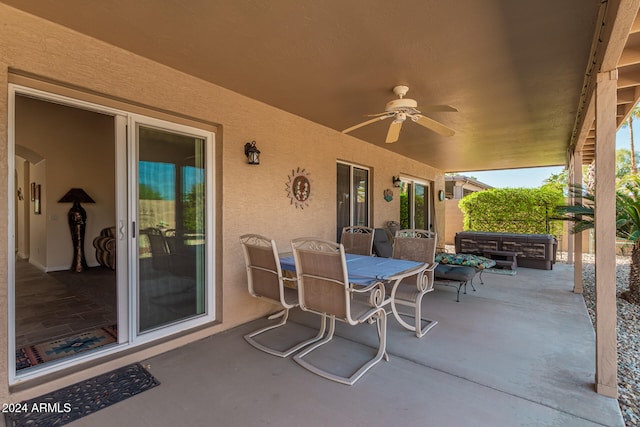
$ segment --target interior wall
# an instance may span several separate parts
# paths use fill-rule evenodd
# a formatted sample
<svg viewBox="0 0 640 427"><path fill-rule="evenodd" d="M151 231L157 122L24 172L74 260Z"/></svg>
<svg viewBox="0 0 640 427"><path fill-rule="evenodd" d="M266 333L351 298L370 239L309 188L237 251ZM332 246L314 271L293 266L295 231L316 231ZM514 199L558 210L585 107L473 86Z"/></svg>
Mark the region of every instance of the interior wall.
<svg viewBox="0 0 640 427"><path fill-rule="evenodd" d="M73 249L67 216L71 204L57 202L70 188L82 188L95 200L95 204L85 203L81 205L87 212L85 243L85 257L90 266L98 265L92 243L102 228L115 224L115 129L113 117L18 95L16 99L16 143L38 154L46 160L34 165L31 182L41 185L41 214L36 214L30 209L32 221L31 235L33 264L47 271L68 269L72 261Z"/></svg>
<svg viewBox="0 0 640 427"><path fill-rule="evenodd" d="M46 271L47 267L46 228L46 222L43 214L36 214L34 208L34 204L32 201L29 211L29 221L30 225L29 230L29 262L41 270ZM47 163L45 159L30 167L29 181L41 186L40 201L41 207L46 201L46 195L43 189L47 187L43 185L46 179L46 169ZM41 213L46 211L41 208Z"/></svg>
<svg viewBox="0 0 640 427"><path fill-rule="evenodd" d="M22 158L16 155L15 168L16 169L15 182L16 192L22 193L22 199L16 195L15 204L15 216L14 220L15 228L15 244L16 256L21 259L28 259L29 255L29 234L30 220L31 194L29 179L30 173L29 162Z"/></svg>
<svg viewBox="0 0 640 427"><path fill-rule="evenodd" d="M434 192L444 188L444 176L442 171L285 112L64 28L0 4L0 51L5 53L0 59L0 75L6 75L11 69L55 83L67 93L76 92L84 98L95 100L97 94L112 102L137 108L143 106L160 118L185 117L211 124L220 124L220 130L216 135L216 255L210 266L216 268L216 286L222 286L218 303L222 322L169 342L124 356L120 359L31 388L24 392L11 394L5 377L0 377L0 400L16 399L53 389L114 367L165 351L256 318L275 308L249 297L246 288L246 274L238 236L247 233L261 233L276 239L280 251L288 251L291 238L306 236L334 239L336 223L336 161L342 160L371 167L372 225L379 227L399 218L399 194L396 190L392 202L385 202L384 189L392 189L392 176L402 174L435 182ZM104 202L96 188L100 175L93 163L79 170L69 170L64 182L47 181L46 208L41 217L58 216L47 221L57 231L50 236L60 243L70 239L64 220L68 207L56 203L68 186L84 185L97 202L87 210L94 233L107 222L97 218ZM285 189L291 172L299 168L309 171L312 187L312 198L304 209L296 208L288 198ZM256 140L261 153L261 165L248 165L244 153L245 142ZM435 202L437 229L444 230L444 203ZM6 306L8 283L4 274L0 279L0 303ZM0 153L7 153L7 130L0 125ZM63 255L51 265L69 261L70 247L57 250ZM6 344L7 319L4 315L0 330L0 342ZM0 98L7 100L7 78L0 87ZM6 244L0 248L0 257L6 266ZM0 184L7 182L6 172L0 169ZM72 146L85 151L86 139ZM6 102L0 104L0 114L6 118ZM7 366L6 350L0 359L0 365ZM52 163L58 152L52 152L46 163ZM0 215L7 214L7 207L1 206ZM0 239L7 240L6 229Z"/></svg>

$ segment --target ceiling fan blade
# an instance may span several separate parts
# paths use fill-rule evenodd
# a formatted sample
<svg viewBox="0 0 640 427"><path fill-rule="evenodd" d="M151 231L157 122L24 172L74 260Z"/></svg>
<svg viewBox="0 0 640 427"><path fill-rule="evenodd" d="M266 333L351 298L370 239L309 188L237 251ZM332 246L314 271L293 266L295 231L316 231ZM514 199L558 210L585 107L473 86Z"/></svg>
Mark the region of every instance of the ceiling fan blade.
<svg viewBox="0 0 640 427"><path fill-rule="evenodd" d="M399 139L399 135L403 124L403 120L394 120L390 125L385 142L387 143L391 143L395 142Z"/></svg>
<svg viewBox="0 0 640 427"><path fill-rule="evenodd" d="M385 116L380 116L366 121L353 126L342 131L342 133L348 133L352 131L368 125L377 121L383 120L389 117L393 117L393 114L389 114L387 112Z"/></svg>
<svg viewBox="0 0 640 427"><path fill-rule="evenodd" d="M458 109L450 105L428 105L430 106L418 107L418 111L419 110L423 112L458 112Z"/></svg>
<svg viewBox="0 0 640 427"><path fill-rule="evenodd" d="M414 122L443 136L452 136L456 133L454 130L434 120L422 115L415 115L411 117Z"/></svg>

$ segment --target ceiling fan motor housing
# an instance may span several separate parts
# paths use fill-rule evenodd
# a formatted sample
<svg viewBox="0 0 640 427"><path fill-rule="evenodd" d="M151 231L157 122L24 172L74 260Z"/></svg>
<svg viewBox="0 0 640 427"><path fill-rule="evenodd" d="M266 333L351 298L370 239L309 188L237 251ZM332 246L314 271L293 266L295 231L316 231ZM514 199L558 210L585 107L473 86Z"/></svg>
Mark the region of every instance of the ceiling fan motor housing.
<svg viewBox="0 0 640 427"><path fill-rule="evenodd" d="M401 99L397 99L390 101L386 104L385 111L398 111L408 109L417 109L417 101L410 99L403 98Z"/></svg>

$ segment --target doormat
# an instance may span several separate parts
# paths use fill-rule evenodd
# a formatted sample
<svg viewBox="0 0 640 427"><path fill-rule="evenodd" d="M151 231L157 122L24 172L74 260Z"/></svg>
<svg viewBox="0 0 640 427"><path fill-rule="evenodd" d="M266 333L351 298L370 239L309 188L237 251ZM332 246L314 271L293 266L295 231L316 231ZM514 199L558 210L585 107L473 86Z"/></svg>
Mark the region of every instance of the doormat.
<svg viewBox="0 0 640 427"><path fill-rule="evenodd" d="M516 270L502 269L489 268L484 270L485 272L494 274L507 275L513 276L516 275L517 271Z"/></svg>
<svg viewBox="0 0 640 427"><path fill-rule="evenodd" d="M115 325L90 330L79 334L39 344L29 346L16 350L16 370L24 369L64 357L100 347L117 341L117 329Z"/></svg>
<svg viewBox="0 0 640 427"><path fill-rule="evenodd" d="M56 426L62 426L104 408L152 388L160 384L150 373L139 364L132 364L35 398L11 405L8 409L12 411L5 414L6 425L10 427L17 427L28 426L33 427Z"/></svg>

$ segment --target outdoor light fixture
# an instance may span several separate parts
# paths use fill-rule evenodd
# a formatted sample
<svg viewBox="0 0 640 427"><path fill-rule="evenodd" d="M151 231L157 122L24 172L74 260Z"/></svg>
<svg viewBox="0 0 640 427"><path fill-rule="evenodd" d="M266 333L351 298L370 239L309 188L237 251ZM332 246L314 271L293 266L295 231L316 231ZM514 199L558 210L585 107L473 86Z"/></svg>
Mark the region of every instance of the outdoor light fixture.
<svg viewBox="0 0 640 427"><path fill-rule="evenodd" d="M401 187L401 180L399 176L393 176L392 181L393 179L393 186L396 187Z"/></svg>
<svg viewBox="0 0 640 427"><path fill-rule="evenodd" d="M248 163L252 165L257 165L261 163L259 157L261 152L257 149L255 140L245 144L244 149L245 155L248 159Z"/></svg>
<svg viewBox="0 0 640 427"><path fill-rule="evenodd" d="M84 240L87 216L86 212L79 203L96 203L82 188L71 188L57 203L73 203L68 213L68 220L73 246L73 258L70 270L77 272L81 272L88 268L85 258L84 251Z"/></svg>

